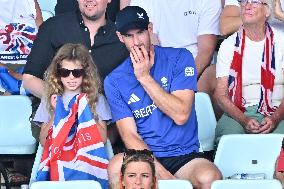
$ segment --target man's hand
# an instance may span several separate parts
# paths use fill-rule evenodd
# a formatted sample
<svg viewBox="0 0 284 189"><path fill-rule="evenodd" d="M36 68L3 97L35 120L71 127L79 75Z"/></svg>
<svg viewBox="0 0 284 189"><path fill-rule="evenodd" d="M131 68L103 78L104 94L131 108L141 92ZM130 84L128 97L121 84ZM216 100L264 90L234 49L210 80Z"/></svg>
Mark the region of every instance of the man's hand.
<svg viewBox="0 0 284 189"><path fill-rule="evenodd" d="M152 45L150 48L150 52L148 53L144 45L140 45L142 46L133 46L130 50L130 56L133 64L134 72L135 75L138 81L141 79L146 78L149 76L150 76L150 70L154 63L154 48Z"/></svg>
<svg viewBox="0 0 284 189"><path fill-rule="evenodd" d="M246 133L259 133L260 126L259 122L256 119L248 117L247 116L244 127Z"/></svg>
<svg viewBox="0 0 284 189"><path fill-rule="evenodd" d="M261 127L259 131L264 134L271 133L275 128L277 124L276 124L275 120L274 120L270 117L266 117L262 120L261 125Z"/></svg>

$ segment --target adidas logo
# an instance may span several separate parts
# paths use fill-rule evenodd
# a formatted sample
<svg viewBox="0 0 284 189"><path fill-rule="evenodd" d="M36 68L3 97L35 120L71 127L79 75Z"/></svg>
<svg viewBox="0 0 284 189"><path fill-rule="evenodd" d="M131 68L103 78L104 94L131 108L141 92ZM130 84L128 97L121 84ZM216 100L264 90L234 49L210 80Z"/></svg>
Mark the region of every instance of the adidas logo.
<svg viewBox="0 0 284 189"><path fill-rule="evenodd" d="M140 99L133 93L132 93L128 102L128 104L134 103L140 101Z"/></svg>

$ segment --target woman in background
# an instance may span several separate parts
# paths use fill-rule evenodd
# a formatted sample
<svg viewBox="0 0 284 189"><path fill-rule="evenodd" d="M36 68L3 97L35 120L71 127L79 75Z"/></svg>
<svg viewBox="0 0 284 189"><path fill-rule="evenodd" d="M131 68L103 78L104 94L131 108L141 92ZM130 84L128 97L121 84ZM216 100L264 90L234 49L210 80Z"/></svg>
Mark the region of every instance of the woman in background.
<svg viewBox="0 0 284 189"><path fill-rule="evenodd" d="M156 189L157 187L156 170L155 172L154 158L152 154L149 150L143 149L145 150L140 150L128 149L124 154L123 161L121 169L120 184L120 189L127 189L139 187L139 188L150 189Z"/></svg>

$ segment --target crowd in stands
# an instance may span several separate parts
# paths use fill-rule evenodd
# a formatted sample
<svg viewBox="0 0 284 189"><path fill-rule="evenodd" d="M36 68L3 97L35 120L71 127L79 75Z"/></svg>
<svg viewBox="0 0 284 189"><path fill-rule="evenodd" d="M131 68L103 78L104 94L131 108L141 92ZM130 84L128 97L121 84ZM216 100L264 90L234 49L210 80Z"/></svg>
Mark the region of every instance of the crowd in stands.
<svg viewBox="0 0 284 189"><path fill-rule="evenodd" d="M0 95L27 95L33 100L34 112L32 119L32 127L33 135L44 149L42 162L39 169L38 180L59 180L90 179L97 180L103 188L129 188L137 186L149 189L156 189L158 179L180 179L189 180L195 189L209 189L213 181L222 179L222 174L207 155L199 150L200 146L194 96L196 92L204 92L210 95L217 120L215 143L217 148L220 139L223 135L236 134L255 134L284 133L284 0L222 0L218 1L202 0L172 0L57 0L54 16L43 22L39 1L35 0L2 0L0 10ZM115 156L110 159L106 158L103 146L108 137L118 149ZM276 172L276 178L280 180L284 188L284 173ZM64 161L71 172L64 172L59 161ZM101 159L95 165L91 161L96 152ZM23 177L25 182L28 176L20 175L18 181ZM88 162L74 165L76 161ZM40 103L36 104L34 99L40 99ZM17 177L10 182L17 183ZM85 176L84 172L94 177ZM118 145L120 139L124 144Z"/></svg>

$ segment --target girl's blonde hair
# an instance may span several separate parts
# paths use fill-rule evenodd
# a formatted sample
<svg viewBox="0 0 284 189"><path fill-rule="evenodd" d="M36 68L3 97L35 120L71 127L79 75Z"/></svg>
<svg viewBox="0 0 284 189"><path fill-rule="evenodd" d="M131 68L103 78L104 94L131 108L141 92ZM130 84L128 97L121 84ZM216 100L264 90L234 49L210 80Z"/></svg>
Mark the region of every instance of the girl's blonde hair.
<svg viewBox="0 0 284 189"><path fill-rule="evenodd" d="M62 67L63 60L71 61L75 63L80 63L84 71L82 84L81 85L81 92L87 94L90 107L95 116L97 116L95 109L95 104L97 100L99 95L102 91L100 77L97 70L96 66L88 50L84 45L80 44L75 44L67 43L60 48L54 57L50 65L47 70L45 77L45 85L47 105L50 113L52 109L50 102L51 96L55 94L63 96L64 88L61 79L58 73L58 69Z"/></svg>

